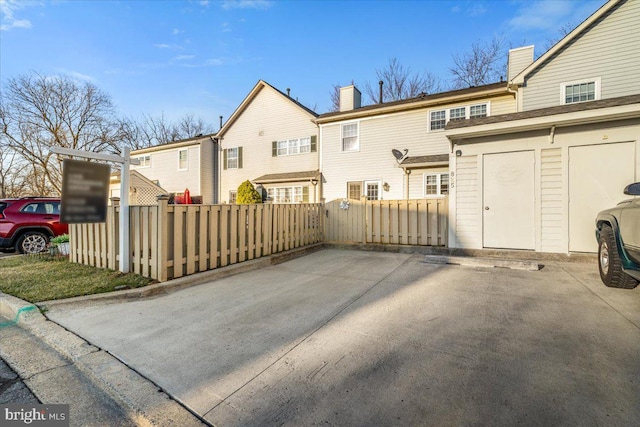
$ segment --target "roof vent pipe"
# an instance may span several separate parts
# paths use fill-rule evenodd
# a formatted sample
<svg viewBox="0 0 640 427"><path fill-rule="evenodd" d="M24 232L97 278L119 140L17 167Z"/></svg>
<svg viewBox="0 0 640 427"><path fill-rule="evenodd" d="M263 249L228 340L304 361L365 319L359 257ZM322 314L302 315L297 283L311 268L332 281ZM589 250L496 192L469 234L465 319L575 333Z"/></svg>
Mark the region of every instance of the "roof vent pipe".
<svg viewBox="0 0 640 427"><path fill-rule="evenodd" d="M221 129L223 124L223 116L221 116L223 115L219 116L219 120L220 126L219 124L219 129Z"/></svg>
<svg viewBox="0 0 640 427"><path fill-rule="evenodd" d="M382 104L383 102L383 85L384 83L381 79L379 82L380 93L379 91L379 103Z"/></svg>
<svg viewBox="0 0 640 427"><path fill-rule="evenodd" d="M290 97L290 88L285 89L287 90L287 96Z"/></svg>

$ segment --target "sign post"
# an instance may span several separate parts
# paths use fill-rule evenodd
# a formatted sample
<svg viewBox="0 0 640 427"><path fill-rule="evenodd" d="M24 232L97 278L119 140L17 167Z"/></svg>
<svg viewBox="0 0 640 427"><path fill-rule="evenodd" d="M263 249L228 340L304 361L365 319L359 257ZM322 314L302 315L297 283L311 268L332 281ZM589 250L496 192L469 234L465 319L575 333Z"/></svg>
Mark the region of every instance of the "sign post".
<svg viewBox="0 0 640 427"><path fill-rule="evenodd" d="M129 169L131 164L139 164L139 160L132 160L130 157L130 150L127 146L123 148L124 156L122 157L114 155L97 153L58 147L51 147L51 153L87 158L112 162L121 164L121 181L120 190L121 198L119 222L119 272L128 273L130 269L129 214L129 177L130 173Z"/></svg>

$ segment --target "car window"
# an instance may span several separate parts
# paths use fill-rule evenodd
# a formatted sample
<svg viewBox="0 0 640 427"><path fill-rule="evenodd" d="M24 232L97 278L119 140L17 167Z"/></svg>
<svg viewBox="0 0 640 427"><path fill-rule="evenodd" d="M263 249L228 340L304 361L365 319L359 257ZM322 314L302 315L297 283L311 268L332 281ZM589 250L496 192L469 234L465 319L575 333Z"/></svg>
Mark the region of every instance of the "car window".
<svg viewBox="0 0 640 427"><path fill-rule="evenodd" d="M4 210L7 206L7 203L1 202L0 203L0 214L2 214Z"/></svg>
<svg viewBox="0 0 640 427"><path fill-rule="evenodd" d="M30 213L34 213L37 211L38 207L38 203L32 203L25 205L21 210L21 212Z"/></svg>

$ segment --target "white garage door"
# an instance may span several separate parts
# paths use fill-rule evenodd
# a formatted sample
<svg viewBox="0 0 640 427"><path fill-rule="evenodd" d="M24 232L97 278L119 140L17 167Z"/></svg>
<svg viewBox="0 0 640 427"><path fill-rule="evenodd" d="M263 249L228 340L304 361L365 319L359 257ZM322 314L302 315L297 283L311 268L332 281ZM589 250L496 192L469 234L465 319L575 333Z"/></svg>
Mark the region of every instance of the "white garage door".
<svg viewBox="0 0 640 427"><path fill-rule="evenodd" d="M489 248L526 249L535 249L535 230L534 223L535 217L534 202L535 198L534 175L535 160L533 151L524 151L511 153L485 154L483 160L483 246Z"/></svg>
<svg viewBox="0 0 640 427"><path fill-rule="evenodd" d="M635 157L634 142L628 142L574 147L569 147L569 251L574 252L597 252L597 244L594 236L595 218L599 211L615 206L618 202L630 197L623 194L623 190L625 186L635 181L634 170Z"/></svg>

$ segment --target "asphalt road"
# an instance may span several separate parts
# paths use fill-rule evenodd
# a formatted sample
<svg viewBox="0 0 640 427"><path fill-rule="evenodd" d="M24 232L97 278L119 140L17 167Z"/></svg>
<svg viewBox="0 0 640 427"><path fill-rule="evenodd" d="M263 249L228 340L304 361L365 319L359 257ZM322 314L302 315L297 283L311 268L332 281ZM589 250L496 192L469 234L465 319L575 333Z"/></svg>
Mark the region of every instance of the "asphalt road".
<svg viewBox="0 0 640 427"><path fill-rule="evenodd" d="M422 256L337 250L322 251L264 269L241 274L155 298L134 301L52 306L46 316L114 355L214 425L236 426L303 425L635 425L640 417L640 357L640 287L633 290L608 289L600 282L596 265L550 262L538 271L425 264Z"/></svg>

